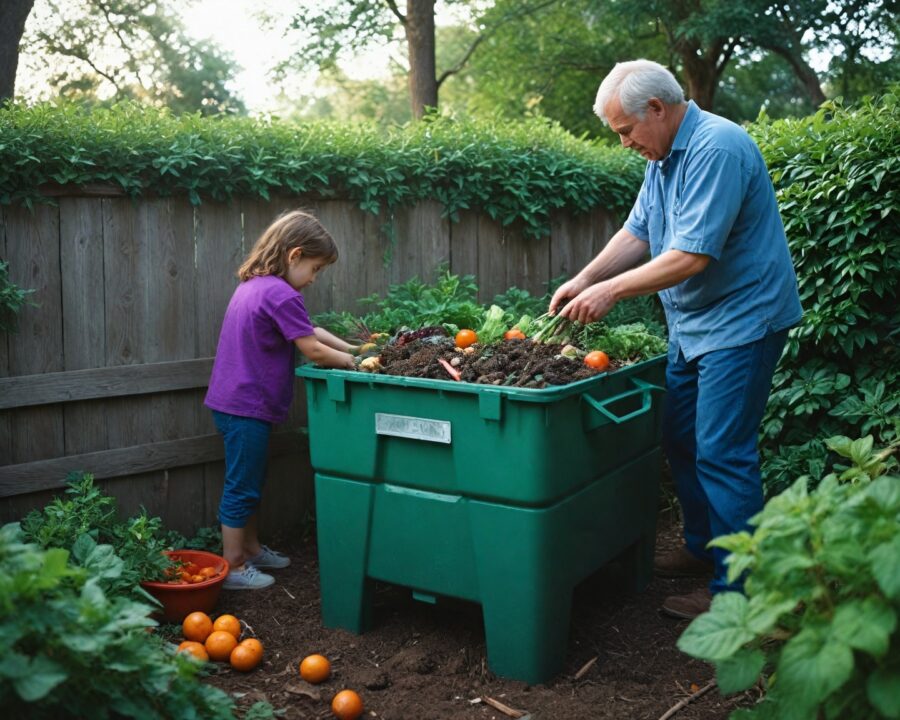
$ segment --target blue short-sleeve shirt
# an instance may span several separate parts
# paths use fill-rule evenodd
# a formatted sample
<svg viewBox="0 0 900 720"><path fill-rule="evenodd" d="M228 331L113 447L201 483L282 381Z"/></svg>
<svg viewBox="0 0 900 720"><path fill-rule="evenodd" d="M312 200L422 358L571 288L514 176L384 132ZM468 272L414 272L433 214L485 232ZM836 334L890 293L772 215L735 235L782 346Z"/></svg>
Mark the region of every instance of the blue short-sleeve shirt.
<svg viewBox="0 0 900 720"><path fill-rule="evenodd" d="M691 100L667 158L648 163L640 193L624 226L634 236L649 243L652 258L672 249L708 255L711 259L704 271L659 293L666 314L670 338L689 361L709 351L741 346L798 323L802 315L796 278L772 184L760 150L744 129L728 120L702 110Z"/></svg>

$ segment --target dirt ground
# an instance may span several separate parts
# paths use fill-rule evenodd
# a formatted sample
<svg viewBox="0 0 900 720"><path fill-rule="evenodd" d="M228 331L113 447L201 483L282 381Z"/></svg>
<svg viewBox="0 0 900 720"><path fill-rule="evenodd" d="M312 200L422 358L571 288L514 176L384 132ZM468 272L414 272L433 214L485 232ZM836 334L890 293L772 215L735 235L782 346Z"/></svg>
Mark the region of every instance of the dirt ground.
<svg viewBox="0 0 900 720"><path fill-rule="evenodd" d="M560 357L561 344L536 344L528 340L509 340L487 347L473 346L465 351L455 348L452 339L437 335L429 338L391 345L383 349L380 356L385 374L445 380L451 379L449 372L438 360L443 359L451 364L460 374L460 379L465 382L533 388L542 388L552 385L561 385L591 377L600 372L586 366L580 358ZM613 361L610 370L615 370L619 365Z"/></svg>
<svg viewBox="0 0 900 720"><path fill-rule="evenodd" d="M504 720L509 716L484 702L489 697L539 720L599 719L654 720L714 678L712 667L681 654L674 644L688 622L668 619L657 611L666 595L691 591L704 581L655 579L643 593L629 596L621 592L615 565L607 566L576 588L567 660L563 672L548 683L533 686L495 676L487 667L485 641L479 605L446 598L431 606L413 600L408 589L387 585L376 585L373 629L362 635L321 627L317 561L314 534L294 546L279 544L293 559L290 568L273 572L278 583L264 591L222 592L216 613L234 613L249 626L248 635L259 637L266 649L263 664L247 675L220 664L207 681L234 695L241 709L261 699L270 702L287 720L331 718L330 701L343 688L356 689L365 703L364 717L391 720ZM755 690L724 699L714 688L675 714L676 720L723 720L734 708L750 706L759 696ZM332 677L315 687L300 680L298 662L310 653L322 653L332 661ZM657 549L671 548L680 542L678 525L661 515ZM594 663L575 680L576 674L594 659Z"/></svg>

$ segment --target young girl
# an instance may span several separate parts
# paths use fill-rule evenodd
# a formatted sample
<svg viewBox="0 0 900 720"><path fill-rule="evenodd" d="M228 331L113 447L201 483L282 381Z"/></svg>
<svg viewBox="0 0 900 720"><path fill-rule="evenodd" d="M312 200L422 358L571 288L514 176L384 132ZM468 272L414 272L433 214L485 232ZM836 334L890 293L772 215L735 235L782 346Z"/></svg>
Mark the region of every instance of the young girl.
<svg viewBox="0 0 900 720"><path fill-rule="evenodd" d="M219 511L223 540L223 553L232 568L222 587L229 589L260 589L274 584L274 578L259 569L284 568L291 562L288 557L258 543L256 514L265 475L268 443L272 424L286 421L293 394L294 347L315 364L327 367L353 369L355 359L348 353L352 346L311 323L300 290L316 281L319 271L337 260L338 250L331 236L313 216L299 210L281 214L258 240L238 272L241 282L235 291L225 313L205 405L211 409L217 429L223 434L225 449L225 482Z"/></svg>

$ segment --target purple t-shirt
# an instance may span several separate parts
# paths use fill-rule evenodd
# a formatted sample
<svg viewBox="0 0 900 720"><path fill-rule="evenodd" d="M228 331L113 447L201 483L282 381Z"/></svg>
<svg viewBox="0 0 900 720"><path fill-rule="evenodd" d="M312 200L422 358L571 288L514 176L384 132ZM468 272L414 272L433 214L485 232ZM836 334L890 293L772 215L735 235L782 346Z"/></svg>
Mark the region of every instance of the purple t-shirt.
<svg viewBox="0 0 900 720"><path fill-rule="evenodd" d="M255 277L241 283L234 292L225 314L205 403L207 407L221 412L278 423L286 421L293 394L294 339L315 334L301 293L293 289L284 278L270 275Z"/></svg>

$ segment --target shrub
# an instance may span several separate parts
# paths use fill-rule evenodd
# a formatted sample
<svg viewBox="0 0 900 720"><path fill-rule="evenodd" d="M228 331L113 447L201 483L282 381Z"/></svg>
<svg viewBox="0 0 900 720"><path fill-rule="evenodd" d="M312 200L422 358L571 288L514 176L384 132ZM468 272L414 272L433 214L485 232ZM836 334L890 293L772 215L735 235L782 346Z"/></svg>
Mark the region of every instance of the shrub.
<svg viewBox="0 0 900 720"><path fill-rule="evenodd" d="M805 319L790 335L788 347L774 379L774 386L763 424L764 473L769 494L784 489L784 475L774 471L788 455L806 465L818 465L822 454L814 442L816 436L872 434L882 444L896 438L893 419L900 413L900 353L897 342L900 326L900 162L896 150L900 137L900 102L896 91L877 99L865 99L857 108L846 108L838 101L825 103L815 115L802 119L771 122L764 117L750 129L763 152L776 187L779 205L797 272Z"/></svg>
<svg viewBox="0 0 900 720"><path fill-rule="evenodd" d="M175 655L173 647L146 630L156 624L150 617L152 607L105 591L100 577L110 579L123 572L124 564L108 546L94 544L93 550L103 562L88 562L86 568L70 565L68 551L58 548L45 549L25 542L18 523L0 527L0 703L10 717L83 719L125 717L188 719L233 717L233 702L224 692L198 682L199 664L183 655Z"/></svg>
<svg viewBox="0 0 900 720"><path fill-rule="evenodd" d="M876 451L871 435L859 440L837 437L827 440L828 447L851 464L837 467L810 493L808 477L799 477L787 491L770 500L750 524L756 529L714 539L712 545L729 550L728 575L731 582L747 571L746 596L733 592L715 595L710 611L694 619L677 642L680 650L715 664L719 687L724 694L748 689L764 674L768 690L763 701L752 710L735 712L731 717L863 720L900 717L900 630L900 477L891 453L900 443Z"/></svg>

